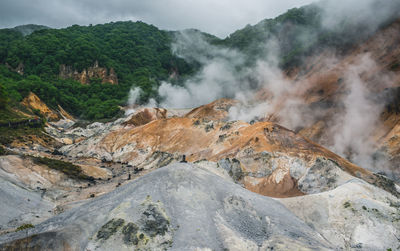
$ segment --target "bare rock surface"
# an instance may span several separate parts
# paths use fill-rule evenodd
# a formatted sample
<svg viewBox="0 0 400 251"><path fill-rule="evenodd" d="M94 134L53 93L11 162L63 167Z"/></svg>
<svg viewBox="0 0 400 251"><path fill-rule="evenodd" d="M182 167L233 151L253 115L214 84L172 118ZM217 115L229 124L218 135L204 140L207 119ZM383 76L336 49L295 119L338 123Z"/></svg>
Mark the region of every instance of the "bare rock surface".
<svg viewBox="0 0 400 251"><path fill-rule="evenodd" d="M101 197L52 218L25 233L19 232L0 236L0 249L5 250L12 248L46 249L61 250L67 247L72 250L107 250L111 247L118 250L130 250L137 248L152 250L260 250L296 250L300 249L311 250L330 250L333 246L315 231L295 216L278 201L251 192L210 172L196 168L189 164L173 164L167 167L156 170Z"/></svg>
<svg viewBox="0 0 400 251"><path fill-rule="evenodd" d="M55 205L52 201L42 197L40 193L27 189L25 189L1 177L0 178L0 196L1 200L0 207L0 233L8 229L15 229L24 224L36 224L52 216L52 212Z"/></svg>
<svg viewBox="0 0 400 251"><path fill-rule="evenodd" d="M359 179L355 178L330 191L298 197L279 199L284 204L301 219L327 239L334 243L339 247L346 250L400 250L400 200L389 193L367 183Z"/></svg>
<svg viewBox="0 0 400 251"><path fill-rule="evenodd" d="M279 125L268 122L259 122L252 124L240 121L231 121L227 122L196 118L176 117L156 119L139 126L122 125L130 119L121 120L106 124L96 123L89 126L85 129L76 128L68 133L73 134L78 134L85 137L83 141L63 146L60 150L66 156L82 158L94 158L102 160L125 163L149 170L155 169L181 159L184 154L190 162L205 160L216 162L225 167L232 166L231 172L236 182L243 184L245 188L260 194L275 197L289 197L320 192L332 189L354 177L359 177L370 183L376 183L379 178L370 172L355 165L315 143ZM210 109L208 116L212 115L214 110Z"/></svg>

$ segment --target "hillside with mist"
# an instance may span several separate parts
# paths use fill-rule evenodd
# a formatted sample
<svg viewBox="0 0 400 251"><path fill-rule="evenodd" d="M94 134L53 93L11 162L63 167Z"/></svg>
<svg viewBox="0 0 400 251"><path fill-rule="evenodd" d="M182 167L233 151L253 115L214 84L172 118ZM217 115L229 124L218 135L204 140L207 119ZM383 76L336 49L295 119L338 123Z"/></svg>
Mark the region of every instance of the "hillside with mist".
<svg viewBox="0 0 400 251"><path fill-rule="evenodd" d="M126 104L128 90L133 87L141 88L140 102L144 103L152 98L162 101L157 90L163 82L168 80L172 85L181 86L186 79L194 76L207 67L207 61L215 61L232 56L236 62L234 67L240 70L253 69L255 62L266 59L277 60L277 67L288 70L301 65L303 58L320 52L327 48L339 51L344 51L366 39L377 29L393 21L399 8L397 1L387 1L374 15L366 10L357 18L346 12L340 12L340 16L332 10L331 2L324 2L290 10L274 19L266 19L253 26L247 26L223 39L195 30L186 30L179 32L164 31L142 22L119 22L84 27L76 25L63 29L53 29L38 25L28 25L0 30L0 61L4 88L8 89L12 101L20 102L31 90L51 106L55 107L59 104L76 116L89 120L108 119L118 115L116 106ZM115 86L96 85L104 79L104 75L88 74L83 81L80 74L96 64L103 69L114 72L119 85ZM75 82L89 83L91 78L93 84L83 87ZM24 82L27 77L31 79L25 82L35 82L34 87ZM258 86L257 81L253 81L250 87ZM7 71L20 73L21 77ZM375 2L369 0L366 6ZM375 19L368 20L372 14ZM222 55L223 51L230 53ZM68 69L70 74L62 69ZM185 52L186 48L190 53Z"/></svg>
<svg viewBox="0 0 400 251"><path fill-rule="evenodd" d="M260 59L269 53L269 49L279 50L279 63L281 67L288 68L300 65L304 57L319 53L324 50L329 49L335 50L338 52L345 52L375 33L376 30L382 28L397 19L400 5L397 1L389 0L382 4L378 1L367 0L363 3L340 1L322 1L298 8L290 9L285 13L273 19L265 19L252 26L248 24L245 28L235 31L220 43L231 48L240 50L253 61L256 59ZM276 43L277 48L269 48L265 46L265 43L270 41ZM354 9L359 9L358 13L353 12Z"/></svg>
<svg viewBox="0 0 400 251"><path fill-rule="evenodd" d="M25 25L0 30L0 202L0 245L0 250L400 250L400 3L394 0L336 1L328 0L289 10L275 18L262 20L254 25L248 25L223 38L194 29L166 31L144 22L120 21L103 24L55 29L39 25Z"/></svg>

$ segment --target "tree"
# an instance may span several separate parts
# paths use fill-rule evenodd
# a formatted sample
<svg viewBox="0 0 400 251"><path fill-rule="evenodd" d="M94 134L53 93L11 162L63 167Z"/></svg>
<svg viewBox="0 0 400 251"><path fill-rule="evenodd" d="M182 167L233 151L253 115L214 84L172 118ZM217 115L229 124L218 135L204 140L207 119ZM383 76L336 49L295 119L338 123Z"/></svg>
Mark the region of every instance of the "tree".
<svg viewBox="0 0 400 251"><path fill-rule="evenodd" d="M4 86L0 83L0 109L4 109L7 105L8 101L8 96Z"/></svg>

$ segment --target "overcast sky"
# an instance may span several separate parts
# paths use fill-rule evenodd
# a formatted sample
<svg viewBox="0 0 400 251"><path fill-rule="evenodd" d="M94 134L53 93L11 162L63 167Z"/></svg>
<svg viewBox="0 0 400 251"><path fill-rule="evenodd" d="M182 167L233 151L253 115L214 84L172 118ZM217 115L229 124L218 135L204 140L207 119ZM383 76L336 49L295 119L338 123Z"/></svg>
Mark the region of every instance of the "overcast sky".
<svg viewBox="0 0 400 251"><path fill-rule="evenodd" d="M218 36L223 37L248 24L254 24L265 18L271 18L283 13L289 8L298 7L315 1L311 0L0 0L0 28L8 28L23 24L41 24L56 28L66 27L75 24L85 25L124 20L143 21L163 29L176 30L188 28L196 28Z"/></svg>

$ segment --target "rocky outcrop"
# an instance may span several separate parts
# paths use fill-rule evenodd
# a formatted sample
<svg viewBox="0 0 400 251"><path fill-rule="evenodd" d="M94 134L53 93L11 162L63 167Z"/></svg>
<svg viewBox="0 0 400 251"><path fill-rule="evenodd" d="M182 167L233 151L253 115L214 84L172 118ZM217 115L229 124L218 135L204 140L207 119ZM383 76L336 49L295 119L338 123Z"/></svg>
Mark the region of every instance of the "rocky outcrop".
<svg viewBox="0 0 400 251"><path fill-rule="evenodd" d="M29 95L22 100L21 104L30 110L31 110L32 113L36 114L36 111L38 111L54 126L65 127L67 124L69 128L72 124L74 124L75 118L70 114L66 111L59 105L57 110L53 109L51 109L35 94L31 92L30 91ZM28 116L30 115L25 115Z"/></svg>
<svg viewBox="0 0 400 251"><path fill-rule="evenodd" d="M185 117L190 118L194 118L210 120L228 120L228 115L229 110L232 106L236 105L240 102L239 101L230 99L223 98L215 101L209 104L203 105L199 107L195 108L186 114Z"/></svg>
<svg viewBox="0 0 400 251"><path fill-rule="evenodd" d="M124 125L128 125L139 126L144 125L152 121L160 119L164 119L167 118L167 110L162 108L142 108L132 114L129 119L124 122Z"/></svg>
<svg viewBox="0 0 400 251"><path fill-rule="evenodd" d="M75 118L61 107L62 106L58 105L58 109L59 113L64 119L72 121L75 121Z"/></svg>
<svg viewBox="0 0 400 251"><path fill-rule="evenodd" d="M96 61L93 66L86 69L83 69L82 72L77 72L79 71L75 70L70 66L63 64L60 65L59 73L59 77L63 79L73 79L83 84L90 84L90 80L94 78L101 79L103 83L118 84L118 79L116 74L113 68L111 68L108 72L107 68L101 67L100 68L97 61Z"/></svg>
<svg viewBox="0 0 400 251"><path fill-rule="evenodd" d="M30 92L28 96L23 99L22 104L23 105L28 108L36 110L40 110L38 111L45 116L48 120L53 121L58 120L62 118L59 114L51 109L43 102L41 100L38 96L31 92Z"/></svg>

